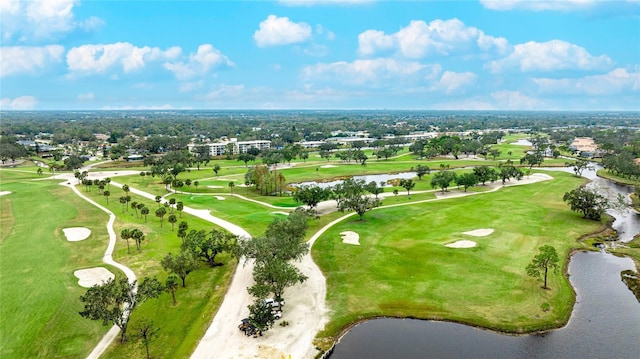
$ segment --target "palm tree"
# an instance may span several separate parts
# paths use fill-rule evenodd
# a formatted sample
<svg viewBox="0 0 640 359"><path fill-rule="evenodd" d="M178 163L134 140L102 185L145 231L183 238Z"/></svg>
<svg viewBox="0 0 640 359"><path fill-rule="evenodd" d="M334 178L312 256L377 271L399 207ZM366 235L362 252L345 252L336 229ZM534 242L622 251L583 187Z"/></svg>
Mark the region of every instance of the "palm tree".
<svg viewBox="0 0 640 359"><path fill-rule="evenodd" d="M199 185L199 181L194 181L193 184L195 186L196 192L197 190Z"/></svg>
<svg viewBox="0 0 640 359"><path fill-rule="evenodd" d="M137 250L140 252L141 248L141 242L145 239L145 235L144 234L141 230L137 229L133 229L131 232L131 238L135 239L136 243Z"/></svg>
<svg viewBox="0 0 640 359"><path fill-rule="evenodd" d="M145 224L147 221L147 216L149 213L150 212L148 207L144 206L145 207L141 208L141 215L144 215L145 220Z"/></svg>
<svg viewBox="0 0 640 359"><path fill-rule="evenodd" d="M215 164L213 167L213 170L216 175L216 177L218 176L218 172L219 172L221 168L219 164Z"/></svg>
<svg viewBox="0 0 640 359"><path fill-rule="evenodd" d="M177 202L176 207L176 209L179 213L181 219L181 214L184 208L184 206L183 202L179 201L181 202Z"/></svg>
<svg viewBox="0 0 640 359"><path fill-rule="evenodd" d="M136 216L137 219L138 217L138 213L137 211L138 207L138 203L136 201L132 201L130 205L132 209L134 209Z"/></svg>
<svg viewBox="0 0 640 359"><path fill-rule="evenodd" d="M155 201L159 206L162 198L162 197L158 195L155 197Z"/></svg>
<svg viewBox="0 0 640 359"><path fill-rule="evenodd" d="M188 187L188 188L190 192L190 187L192 183L191 179L186 179L184 182L187 187Z"/></svg>
<svg viewBox="0 0 640 359"><path fill-rule="evenodd" d="M177 221L177 216L174 215L176 214L170 214L168 218L168 222L171 223L172 227L172 232L174 229L174 225Z"/></svg>
<svg viewBox="0 0 640 359"><path fill-rule="evenodd" d="M165 284L165 291L170 292L172 295L173 303L174 307L177 303L176 300L175 293L179 286L179 278L174 274L170 274L167 278Z"/></svg>
<svg viewBox="0 0 640 359"><path fill-rule="evenodd" d="M123 213L125 211L125 207L127 203L127 199L126 196L121 196L119 199L119 203L123 205L123 211L122 209Z"/></svg>
<svg viewBox="0 0 640 359"><path fill-rule="evenodd" d="M109 202L110 191L106 190L103 193L103 195L106 197L107 201L107 205Z"/></svg>
<svg viewBox="0 0 640 359"><path fill-rule="evenodd" d="M129 253L130 255L130 249L128 240L131 238L131 231L128 230L130 229L123 229L121 232L121 238L127 241L128 254Z"/></svg>
<svg viewBox="0 0 640 359"><path fill-rule="evenodd" d="M171 209L171 213L173 213L173 207L176 203L176 199L175 198L171 198L169 201L169 204Z"/></svg>
<svg viewBox="0 0 640 359"><path fill-rule="evenodd" d="M155 215L160 218L161 226L162 228L163 224L163 218L166 214L167 212L164 207L160 207L155 211Z"/></svg>
<svg viewBox="0 0 640 359"><path fill-rule="evenodd" d="M122 186L122 188L125 193L125 195L129 195L128 194L130 190L129 186L126 184Z"/></svg>
<svg viewBox="0 0 640 359"><path fill-rule="evenodd" d="M232 180L228 185L230 189L230 193L233 194L233 189L235 186L235 184Z"/></svg>

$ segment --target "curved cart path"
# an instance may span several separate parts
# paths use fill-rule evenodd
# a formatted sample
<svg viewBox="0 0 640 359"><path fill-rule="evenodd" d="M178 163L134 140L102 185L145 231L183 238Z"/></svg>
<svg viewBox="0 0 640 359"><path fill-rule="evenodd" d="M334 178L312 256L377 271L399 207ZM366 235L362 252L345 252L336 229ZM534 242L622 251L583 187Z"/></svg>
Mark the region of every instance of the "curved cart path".
<svg viewBox="0 0 640 359"><path fill-rule="evenodd" d="M76 180L72 174L54 176L58 179L63 179L66 181L60 184L68 187L79 196L88 202L97 207L109 215L109 219L106 226L109 236L109 242L103 258L103 262L117 268L123 272L131 283L137 280L135 273L129 268L115 261L112 256L115 246L117 238L113 225L117 217L108 209L82 194L73 183ZM113 325L87 357L89 359L98 359L109 346L117 337L121 329L115 325Z"/></svg>

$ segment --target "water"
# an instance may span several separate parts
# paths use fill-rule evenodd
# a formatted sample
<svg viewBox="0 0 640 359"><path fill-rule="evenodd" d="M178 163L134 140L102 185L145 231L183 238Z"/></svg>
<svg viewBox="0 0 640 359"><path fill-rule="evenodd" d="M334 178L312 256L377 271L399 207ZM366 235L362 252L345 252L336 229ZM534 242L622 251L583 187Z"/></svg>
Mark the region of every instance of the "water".
<svg viewBox="0 0 640 359"><path fill-rule="evenodd" d="M380 185L381 181L385 183L390 180L395 179L411 179L417 176L416 172L401 172L403 173L391 174L381 174L371 175L353 176L353 180L364 180L367 184L373 181ZM304 182L296 184L291 184L294 186L318 186L322 188L326 188L334 186L342 182L342 180L334 180L336 181L324 182L318 182L312 181L308 182Z"/></svg>
<svg viewBox="0 0 640 359"><path fill-rule="evenodd" d="M638 358L640 350L640 304L620 279L620 271L633 268L633 260L597 252L579 252L572 257L569 267L570 279L577 292L577 302L567 327L541 335L509 336L454 323L401 319L380 319L368 321L358 325L349 331L336 346L330 359L355 358L571 358Z"/></svg>
<svg viewBox="0 0 640 359"><path fill-rule="evenodd" d="M572 256L569 265L570 280L576 292L576 305L567 326L541 335L511 336L479 329L455 323L400 319L380 319L363 322L352 329L336 344L331 359L354 358L572 358L640 358L640 305L633 294L620 279L620 271L636 268L630 258L621 258L602 252L578 252ZM621 213L611 213L616 219L614 226L620 233L620 241L627 241L640 231L640 216L631 211ZM629 186L620 186L598 178L594 171L585 171L584 176L593 180L594 185L624 194L630 191Z"/></svg>

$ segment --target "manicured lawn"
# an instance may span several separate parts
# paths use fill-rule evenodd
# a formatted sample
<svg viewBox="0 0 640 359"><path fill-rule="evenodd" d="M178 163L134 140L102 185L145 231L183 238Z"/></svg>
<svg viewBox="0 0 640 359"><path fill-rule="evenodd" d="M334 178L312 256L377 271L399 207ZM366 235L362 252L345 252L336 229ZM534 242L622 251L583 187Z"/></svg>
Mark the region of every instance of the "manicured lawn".
<svg viewBox="0 0 640 359"><path fill-rule="evenodd" d="M353 216L330 229L316 242L312 250L313 257L327 277L328 304L331 310L331 320L318 338L319 343L332 342L349 325L363 319L381 316L408 317L449 320L510 332L528 332L561 326L568 318L572 309L574 294L566 277L552 273L549 284L552 290L541 290L540 283L526 275L525 269L542 244L554 245L561 255L563 267L570 250L578 246L576 240L582 234L594 231L601 223L585 221L577 214L570 212L561 199L563 193L579 185L581 180L565 173L552 173L556 180L523 186L518 186L480 195L391 208L381 208L366 214L363 222ZM339 233L348 230L359 233L361 246L342 244ZM462 239L477 241L478 247L466 249L447 248L443 245ZM472 237L461 233L479 228L491 228L496 231L487 237ZM545 313L539 306L548 302L552 309Z"/></svg>
<svg viewBox="0 0 640 359"><path fill-rule="evenodd" d="M109 358L143 358L144 350L135 339L134 333L139 322L144 319L152 320L160 330L158 339L152 346L152 352L155 357L171 358L188 357L203 335L221 303L238 261L227 254L220 254L215 259L225 265L212 268L202 263L199 269L191 273L186 279L187 287L178 289L176 293L178 304L173 307L170 293L164 293L158 298L145 303L133 313L129 326L129 342L123 345L117 341L112 344L105 356ZM160 261L169 252L176 254L180 251L181 240L177 235L177 222L173 230L168 220L171 211L169 208L161 226L160 219L153 214L158 207L156 202L131 194L132 200L146 205L150 210L147 220L130 208L125 210L117 200L125 192L111 185L112 196L107 205L106 200L95 187L90 192L80 191L112 211L118 218L114 226L118 236L123 228L139 228L146 236L139 253L135 247L135 243L130 239L131 253L128 253L126 241L118 240L114 254L114 259L132 268L140 279L144 276L157 277L163 284L168 274L161 268ZM186 221L190 230L210 230L218 227L208 222L174 210L179 222ZM119 177L116 181L122 183Z"/></svg>
<svg viewBox="0 0 640 359"><path fill-rule="evenodd" d="M0 334L0 357L15 358L55 357L74 358L85 358L108 328L102 327L100 323L83 319L77 314L83 308L78 298L86 290L79 286L73 272L78 269L105 265L100 262L108 239L105 226L108 216L75 195L70 195L67 189L51 181L31 181L38 176L32 171L8 170L2 169L0 175L3 191L12 191L9 195L0 197L0 225L2 236L0 247ZM78 242L68 242L61 229L69 227L87 227L93 232L88 239ZM108 267L113 273L118 271Z"/></svg>

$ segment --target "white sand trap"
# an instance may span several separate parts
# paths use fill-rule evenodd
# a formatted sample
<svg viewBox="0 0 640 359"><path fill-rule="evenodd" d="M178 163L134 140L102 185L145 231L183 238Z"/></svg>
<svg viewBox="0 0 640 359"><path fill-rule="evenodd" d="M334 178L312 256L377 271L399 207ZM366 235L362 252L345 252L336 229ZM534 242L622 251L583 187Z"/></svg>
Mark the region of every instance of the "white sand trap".
<svg viewBox="0 0 640 359"><path fill-rule="evenodd" d="M222 186L212 185L208 185L207 188L223 188Z"/></svg>
<svg viewBox="0 0 640 359"><path fill-rule="evenodd" d="M10 191L0 191L0 196L7 195L11 193Z"/></svg>
<svg viewBox="0 0 640 359"><path fill-rule="evenodd" d="M279 214L288 216L289 214L288 212L276 211L274 212L270 212L274 214Z"/></svg>
<svg viewBox="0 0 640 359"><path fill-rule="evenodd" d="M334 168L338 166L333 165L323 165L319 167L322 168Z"/></svg>
<svg viewBox="0 0 640 359"><path fill-rule="evenodd" d="M225 200L225 197L220 196L216 196L214 197L218 200Z"/></svg>
<svg viewBox="0 0 640 359"><path fill-rule="evenodd" d="M83 227L74 227L70 228L67 228L63 229L63 231L68 241L81 241L86 239L90 236L91 232L91 230L87 228Z"/></svg>
<svg viewBox="0 0 640 359"><path fill-rule="evenodd" d="M342 238L342 242L348 244L356 245L360 245L359 240L359 234L355 232L351 231L344 231L346 232L341 232L340 234Z"/></svg>
<svg viewBox="0 0 640 359"><path fill-rule="evenodd" d="M81 287L89 288L95 285L99 285L106 281L110 279L114 279L116 276L107 269L103 267L94 267L96 268L91 268L79 270L75 270L74 275L79 278L78 283Z"/></svg>
<svg viewBox="0 0 640 359"><path fill-rule="evenodd" d="M476 246L477 244L476 242L467 240L460 240L453 243L448 244L444 245L447 247L454 248L471 248Z"/></svg>
<svg viewBox="0 0 640 359"><path fill-rule="evenodd" d="M462 233L464 234L477 237L482 237L487 236L493 233L494 231L494 229L478 229L474 230L465 232Z"/></svg>

